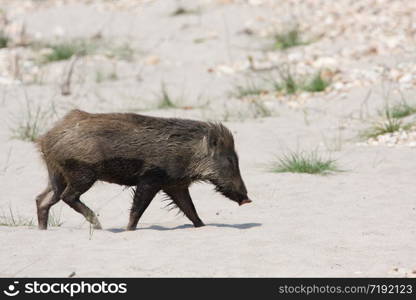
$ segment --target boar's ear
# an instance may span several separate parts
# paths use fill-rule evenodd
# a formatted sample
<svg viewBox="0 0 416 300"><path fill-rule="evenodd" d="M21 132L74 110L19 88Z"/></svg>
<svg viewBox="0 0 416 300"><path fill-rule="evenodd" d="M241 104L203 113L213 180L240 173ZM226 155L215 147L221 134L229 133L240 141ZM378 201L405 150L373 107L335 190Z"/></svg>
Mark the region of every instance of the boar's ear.
<svg viewBox="0 0 416 300"><path fill-rule="evenodd" d="M199 146L200 148L200 152L204 154L204 155L208 155L209 151L208 146L208 141L207 136L204 136L201 141Z"/></svg>
<svg viewBox="0 0 416 300"><path fill-rule="evenodd" d="M216 151L218 147L219 141L217 134L212 130L209 130L208 134L205 136L203 138L201 142L201 148L202 152L206 155L213 155Z"/></svg>
<svg viewBox="0 0 416 300"><path fill-rule="evenodd" d="M216 150L220 141L219 140L218 134L213 130L211 128L208 133L208 147L213 151L215 151L215 148Z"/></svg>

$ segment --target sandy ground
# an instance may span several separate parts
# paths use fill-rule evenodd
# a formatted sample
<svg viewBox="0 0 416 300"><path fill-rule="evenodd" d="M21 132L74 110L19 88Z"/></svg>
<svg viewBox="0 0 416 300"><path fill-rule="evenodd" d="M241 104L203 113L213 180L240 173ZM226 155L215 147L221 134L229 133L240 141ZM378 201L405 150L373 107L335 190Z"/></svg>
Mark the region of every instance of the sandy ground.
<svg viewBox="0 0 416 300"><path fill-rule="evenodd" d="M98 183L82 197L83 201L98 214L104 230L91 231L84 219L63 203L59 203L51 210L64 224L41 232L34 226L0 226L0 277L27 276L66 277L75 272L76 276L182 277L187 276L204 277L365 276L414 276L416 245L416 184L415 147L401 147L371 146L357 141L358 132L367 125L364 117L375 113L383 102L386 86L397 86L398 82L377 78L362 85L346 85L341 90L313 95L306 99L276 99L272 101L273 116L253 119L249 112L237 118L226 118L242 106L241 100L229 99L228 92L236 80L245 76L230 67L252 55L260 55L255 51L265 43L262 38L248 36L240 33L250 21L291 16L287 9L278 14L260 1L201 1L201 13L174 17L169 16L178 3L174 1L145 1L135 8L88 4L83 1L63 1L61 6L41 4L15 7L11 1L3 1L4 10L14 12L12 19L25 22L28 35L51 39L58 33L71 37L90 37L100 31L105 38L117 42L129 42L137 52L136 61L117 61L118 80L99 83L93 81L98 68L110 68L115 63L98 57L86 58L76 69L72 95L65 97L59 94L60 72L67 63L53 63L41 84L23 82L1 84L0 123L0 209L7 215L11 207L16 216L36 220L34 197L46 186L46 173L33 143L11 138L12 131L28 102L57 110L56 115L45 121L47 125L74 106L94 112L111 111L133 111L154 115L223 120L235 135L241 170L253 203L240 207L218 194L207 184L192 185L191 191L198 213L207 226L197 229L182 215L164 208L161 194L154 199L134 232L125 232L131 200L130 192L120 186ZM326 176L269 172L272 160L291 149L318 150L322 155L335 158L344 172ZM340 60L342 74L380 66L396 66L413 62L416 57L403 48L402 52L378 53L358 59ZM152 109L152 100L159 91L162 80L176 98L182 97L184 106L207 105L194 109ZM306 53L316 48L335 53L352 39L346 32L333 40L326 39L300 48ZM411 84L401 92L410 100L416 96ZM301 13L314 15L314 7L302 6ZM392 98L401 96L392 92Z"/></svg>

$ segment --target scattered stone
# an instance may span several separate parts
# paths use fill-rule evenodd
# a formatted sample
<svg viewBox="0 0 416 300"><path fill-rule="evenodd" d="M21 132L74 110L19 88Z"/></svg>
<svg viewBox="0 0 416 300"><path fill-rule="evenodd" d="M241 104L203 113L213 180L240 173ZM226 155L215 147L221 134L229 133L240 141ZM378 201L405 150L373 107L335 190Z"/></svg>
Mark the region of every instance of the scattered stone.
<svg viewBox="0 0 416 300"><path fill-rule="evenodd" d="M387 133L367 140L367 144L370 145L377 146L382 145L392 147L398 146L402 146L414 148L416 147L416 126L412 126L410 129L406 130L401 129L395 132L391 133Z"/></svg>
<svg viewBox="0 0 416 300"><path fill-rule="evenodd" d="M154 55L151 55L145 58L145 63L148 65L156 65L160 63L160 58L158 56Z"/></svg>

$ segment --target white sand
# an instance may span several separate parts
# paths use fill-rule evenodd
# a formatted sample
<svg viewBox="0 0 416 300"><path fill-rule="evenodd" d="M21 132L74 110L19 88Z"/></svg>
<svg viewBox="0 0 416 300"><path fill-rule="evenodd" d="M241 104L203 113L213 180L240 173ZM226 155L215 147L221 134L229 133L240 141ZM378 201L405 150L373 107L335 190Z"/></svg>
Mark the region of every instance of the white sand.
<svg viewBox="0 0 416 300"><path fill-rule="evenodd" d="M373 91L368 100L368 111L373 114L382 103L380 80L369 86L352 88L340 94L315 96L300 109L291 109L284 105L278 106L277 115L269 118L226 122L235 134L241 170L253 203L240 207L213 191L207 183L192 186L191 191L198 213L207 226L193 229L189 220L175 211L167 212L159 194L153 201L134 232L125 232L131 200L130 193L120 186L98 183L82 197L83 201L97 213L105 230L91 232L81 216L61 202L52 209L64 224L42 232L33 227L0 227L0 276L28 276L65 277L74 272L79 276L184 277L249 276L414 276L416 245L416 184L415 149L406 147L361 146L353 139L365 124L356 117L363 112L363 100L369 89ZM185 94L190 104L200 95L213 100L208 117L224 108L218 101L225 100L234 78L207 72L208 68L246 58L247 50L238 46L258 47L257 43L237 33L248 19L271 15L266 6L251 6L236 4L212 4L199 16L167 17L175 7L174 1L157 1L146 4L143 11L107 10L97 12L94 7L75 4L26 11L19 17L25 19L28 32L34 35L37 31L49 37L57 26L61 26L67 35L88 37L102 29L105 36L131 40L135 46L147 52L136 62L118 64L119 81L96 84L91 80L74 84L75 94L67 98L59 95L59 76L52 76L42 85L0 85L0 190L0 210L7 214L10 206L17 215L36 221L35 196L46 186L46 173L33 143L10 139L11 131L24 108L25 93L31 101L47 106L53 99L60 114L75 106L95 112L130 110L142 100L153 98L163 79L175 95ZM268 169L274 157L296 148L310 150L318 148L321 153L337 159L344 172L329 176L270 173ZM202 110L163 110L144 112L152 115L204 118L206 112ZM96 67L104 64L93 60L84 64L77 72L94 78ZM392 62L390 58L381 55L367 58L357 68ZM328 155L327 148L335 147L340 124L344 126L340 148ZM194 39L208 36L214 30L219 37L203 43L193 43ZM145 58L152 55L160 57L160 65L146 65ZM393 65L410 59L405 54L396 54ZM411 89L405 92L408 97L416 96ZM134 77L139 73L143 80L139 83ZM336 43L343 43L342 35Z"/></svg>

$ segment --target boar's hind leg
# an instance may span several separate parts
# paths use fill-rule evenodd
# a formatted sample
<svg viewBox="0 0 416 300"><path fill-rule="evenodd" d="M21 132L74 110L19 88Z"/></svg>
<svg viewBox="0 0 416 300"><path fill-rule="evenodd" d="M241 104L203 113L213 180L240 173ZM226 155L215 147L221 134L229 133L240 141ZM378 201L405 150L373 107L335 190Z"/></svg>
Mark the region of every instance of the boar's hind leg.
<svg viewBox="0 0 416 300"><path fill-rule="evenodd" d="M204 224L198 215L195 208L190 195L188 188L164 188L164 191L193 223L195 227L200 227L204 226Z"/></svg>
<svg viewBox="0 0 416 300"><path fill-rule="evenodd" d="M37 196L36 201L37 206L38 224L39 229L47 229L49 211L52 206L58 202L63 191L66 185L64 180L61 175L50 175L50 180L47 187L41 194Z"/></svg>
<svg viewBox="0 0 416 300"><path fill-rule="evenodd" d="M43 192L36 197L36 202L38 221L38 225L39 229L46 229L47 227L47 222L49 210L45 204L51 200L52 198L52 187L48 180L48 185ZM48 197L46 200L44 198Z"/></svg>
<svg viewBox="0 0 416 300"><path fill-rule="evenodd" d="M88 190L92 186L95 181L93 178L87 179L88 177L79 177L83 180L75 181L71 180L68 184L62 195L62 200L66 203L72 208L76 211L84 216L86 220L92 224L94 229L102 229L101 225L97 217L93 211L83 203L80 200L80 196Z"/></svg>
<svg viewBox="0 0 416 300"><path fill-rule="evenodd" d="M153 184L143 182L138 184L134 195L132 207L131 209L129 222L127 226L127 230L135 230L137 226L139 220L142 215L154 197L160 190L160 186Z"/></svg>
<svg viewBox="0 0 416 300"><path fill-rule="evenodd" d="M42 203L46 196L52 192L52 187L48 181L48 184L46 188L36 197L36 204L39 209L40 204Z"/></svg>

